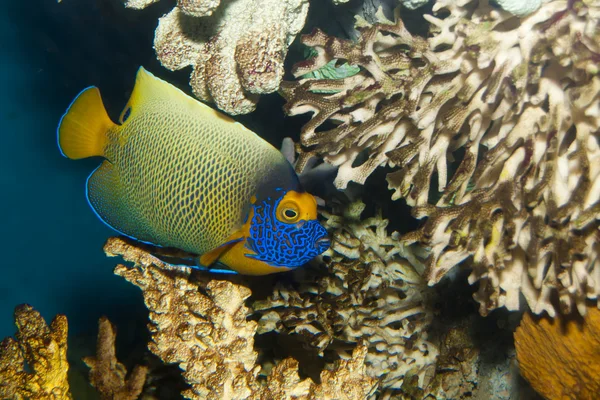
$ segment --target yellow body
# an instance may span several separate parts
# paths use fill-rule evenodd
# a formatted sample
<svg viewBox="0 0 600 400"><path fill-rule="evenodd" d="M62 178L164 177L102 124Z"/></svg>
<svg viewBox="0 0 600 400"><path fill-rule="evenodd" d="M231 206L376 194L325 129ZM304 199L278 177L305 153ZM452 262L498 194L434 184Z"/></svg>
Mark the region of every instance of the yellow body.
<svg viewBox="0 0 600 400"><path fill-rule="evenodd" d="M98 155L106 159L88 180L88 200L101 219L118 231L139 240L181 249L198 254L208 253L236 238L242 238L251 208L251 199L267 188L277 187L286 190L295 190L298 185L296 176L288 162L279 151L242 125L188 96L178 89L140 68L133 93L121 116L121 124L113 124L105 113L97 88L90 88L78 97L63 118L59 128L59 146L68 158L80 158ZM282 271L263 262L243 257L245 242L239 241L217 252L219 256L206 258L212 262L216 259L241 273L260 274ZM312 218L316 218L316 204L310 212ZM81 121L93 121L88 126Z"/></svg>

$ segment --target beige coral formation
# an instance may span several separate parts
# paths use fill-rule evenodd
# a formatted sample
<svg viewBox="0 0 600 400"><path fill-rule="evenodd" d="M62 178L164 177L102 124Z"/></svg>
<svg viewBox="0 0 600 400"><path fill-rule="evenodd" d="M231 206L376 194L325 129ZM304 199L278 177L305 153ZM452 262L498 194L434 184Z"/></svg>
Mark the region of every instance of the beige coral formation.
<svg viewBox="0 0 600 400"><path fill-rule="evenodd" d="M126 0L125 2L125 6L129 8L136 9L142 9L150 5L158 2L160 0Z"/></svg>
<svg viewBox="0 0 600 400"><path fill-rule="evenodd" d="M99 331L98 335L96 357L86 357L82 360L90 368L89 377L90 384L99 392L101 400L134 400L138 399L142 391L148 371L148 367L136 365L128 378L127 375L127 370L125 366L117 360L115 347L116 333L115 328L107 318L103 317L99 321Z"/></svg>
<svg viewBox="0 0 600 400"><path fill-rule="evenodd" d="M272 93L277 90L284 74L284 63L288 47L304 24L309 5L308 0L233 0L221 3L217 0L178 0L177 7L161 18L155 34L154 47L161 64L171 70L178 70L190 66L194 69L189 80L194 94L201 100L214 103L222 110L232 115L249 113L255 109L260 94ZM129 0L127 7L142 8L153 1L141 0Z"/></svg>
<svg viewBox="0 0 600 400"><path fill-rule="evenodd" d="M453 399L458 399L469 398L474 392L478 392L478 369L481 357L479 348L473 343L473 339L466 327L453 327L444 333L440 346L440 355L438 358L436 366L438 372L427 389L426 393L430 396L436 396L433 398L440 399L446 398ZM483 393L479 393L480 398L484 398Z"/></svg>
<svg viewBox="0 0 600 400"><path fill-rule="evenodd" d="M425 273L429 285L437 283L454 266L466 260L473 271L468 281L480 283L476 297L483 315L496 308L519 309L521 295L535 313L557 314L549 298L557 292L561 311L586 313L585 299L597 300L600 293L600 147L600 81L598 65L600 58L600 1L553 0L523 19L490 6L485 0L438 1L433 5L434 16L425 16L432 26L428 40L408 33L398 14L393 23L379 13L380 23L371 26L359 20L360 39L356 43L326 36L317 30L301 40L318 51L317 57L298 64L294 69L296 77L319 68L335 58L362 67L359 74L339 80L303 79L282 84L281 94L287 99L286 110L291 114L313 112L313 119L303 127L301 139L303 153L298 166L315 154L340 167L335 184L344 189L350 181L362 183L379 166L397 168L386 177L394 199L404 198L417 218L428 218L422 228L402 238L408 244L417 242L431 250ZM332 129L322 127L326 121L336 124ZM439 191L439 200L429 195Z"/></svg>
<svg viewBox="0 0 600 400"><path fill-rule="evenodd" d="M177 362L190 389L182 393L188 399L265 399L278 398L312 399L317 393L327 398L364 399L377 389L377 380L366 375L364 364L366 349L363 345L356 348L350 360L341 361L330 371L322 371L323 382L318 385L308 379L300 380L296 361L287 358L273 368L265 383L260 382L258 375L261 369L257 362L258 354L254 348L254 338L257 322L247 320L250 310L243 304L251 293L247 287L229 281L213 279L196 281L190 274L190 269L170 266L142 249L120 239L112 237L105 246L105 252L110 256L122 255L125 260L135 263L130 267L119 265L114 272L142 289L144 300L150 312L152 341L149 345L150 350L168 364ZM342 384L346 389L340 391Z"/></svg>
<svg viewBox="0 0 600 400"><path fill-rule="evenodd" d="M549 400L567 399L590 400L597 399L600 391L600 311L593 305L588 310L583 320L561 316L552 320L533 316L528 313L524 315L522 322L515 332L515 343L519 365L521 373L530 383L535 390Z"/></svg>
<svg viewBox="0 0 600 400"><path fill-rule="evenodd" d="M68 400L72 399L69 389L67 374L69 367L66 356L68 327L66 317L62 315L55 316L49 327L40 314L29 305L20 305L15 310L15 322L18 329L14 339L9 337L3 340L0 346L0 398L19 400L23 399L40 400Z"/></svg>
<svg viewBox="0 0 600 400"><path fill-rule="evenodd" d="M401 388L406 374L417 377L417 386L425 387L431 377L438 352L437 348L427 340L427 329L432 318L429 290L420 275L423 267L409 249L400 242L397 234L388 235L386 229L388 222L379 215L371 218L359 219L366 205L359 201L346 206L342 215L324 214L327 219L325 223L332 236L332 247L326 254L327 275L309 275L300 280L301 286L297 289L279 284L275 292L268 300L254 303L254 308L261 313L259 333L274 331L297 335L311 347L319 351L334 350L343 355L343 349L335 347L341 343L356 343L364 340L369 347L366 356L367 374L381 380L381 391L390 393Z"/></svg>

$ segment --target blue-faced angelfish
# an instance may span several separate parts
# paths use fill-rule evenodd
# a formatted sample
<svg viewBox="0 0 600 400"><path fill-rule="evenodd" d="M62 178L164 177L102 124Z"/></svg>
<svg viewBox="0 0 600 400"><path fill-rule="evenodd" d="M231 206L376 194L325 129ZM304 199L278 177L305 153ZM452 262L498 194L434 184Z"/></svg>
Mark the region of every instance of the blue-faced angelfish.
<svg viewBox="0 0 600 400"><path fill-rule="evenodd" d="M199 266L210 267L217 262L240 274L261 275L285 271L302 265L326 250L330 244L325 228L317 221L317 205L314 197L302 189L291 165L279 151L246 127L187 95L175 87L140 67L132 94L117 123L110 119L104 107L98 88L90 87L81 92L67 110L58 127L58 141L61 153L72 160L101 155L105 160L87 179L87 199L101 220L120 233L138 240L162 246L176 248L199 255Z"/></svg>

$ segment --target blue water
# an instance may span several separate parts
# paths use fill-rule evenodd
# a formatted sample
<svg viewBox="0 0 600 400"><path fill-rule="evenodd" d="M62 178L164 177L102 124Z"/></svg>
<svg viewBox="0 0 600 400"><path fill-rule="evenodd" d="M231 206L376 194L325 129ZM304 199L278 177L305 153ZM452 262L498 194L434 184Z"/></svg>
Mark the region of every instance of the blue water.
<svg viewBox="0 0 600 400"><path fill-rule="evenodd" d="M95 331L98 317L105 315L117 323L139 318L145 312L139 290L112 273L113 266L120 260L106 258L101 247L113 232L98 220L86 203L84 185L86 178L101 160L72 161L62 157L57 149L55 133L57 122L72 99L82 88L91 85L100 87L110 112L115 115L125 103L137 68L141 63L151 70L169 73L158 66L152 51L153 28L163 11L160 7L143 13L123 9L121 1L103 0L63 0L61 4L49 0L23 1L2 1L0 13L0 115L2 138L0 165L0 216L2 253L0 285L0 338L14 334L12 312L17 303L30 303L49 320L59 312L67 315L72 333Z"/></svg>

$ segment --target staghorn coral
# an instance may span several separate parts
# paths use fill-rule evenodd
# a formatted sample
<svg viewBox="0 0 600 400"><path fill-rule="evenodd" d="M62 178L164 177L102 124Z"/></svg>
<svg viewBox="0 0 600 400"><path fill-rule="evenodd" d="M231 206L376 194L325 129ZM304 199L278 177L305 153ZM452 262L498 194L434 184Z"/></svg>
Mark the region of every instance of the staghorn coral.
<svg viewBox="0 0 600 400"><path fill-rule="evenodd" d="M260 95L276 91L283 77L284 69L283 63L289 46L303 26L309 6L308 0L231 0L222 4L217 0L180 0L175 8L160 19L155 35L154 46L158 58L163 66L171 70L178 70L190 66L194 67L189 81L195 95L203 101L213 102L222 110L230 114L244 114L253 111ZM129 7L143 8L147 2L138 0L127 3Z"/></svg>
<svg viewBox="0 0 600 400"><path fill-rule="evenodd" d="M21 305L15 308L15 322L17 327L16 340L10 337L3 340L0 346L0 398L4 399L59 400L71 399L67 377L69 366L66 358L68 325L65 315L56 315L49 327L40 314L29 305Z"/></svg>
<svg viewBox="0 0 600 400"><path fill-rule="evenodd" d="M528 380L535 390L549 400L570 398L568 399L590 400L597 399L600 391L600 310L593 306L588 309L583 321L563 316L551 320L532 316L528 312L524 317L514 335L518 361L521 374Z"/></svg>
<svg viewBox="0 0 600 400"><path fill-rule="evenodd" d="M360 38L356 43L332 38L318 30L302 38L302 42L316 49L319 56L295 65L293 72L297 77L317 69L336 59L361 67L361 73L339 80L303 80L283 83L280 92L287 99L286 110L290 115L313 111L313 119L302 128L299 170L307 159L316 155L339 167L335 185L344 189L350 181L361 183L379 166L398 168L386 177L394 199L405 198L417 218L428 218L421 229L402 238L407 244L418 242L431 249L425 274L429 284L436 284L452 267L468 259L473 271L468 281L481 283L476 297L483 315L496 308L519 309L521 294L534 313L557 313L550 299L557 292L562 312L585 311L585 299L597 299L600 292L600 146L600 81L598 63L600 56L600 1L553 1L542 5L537 11L522 19L490 6L487 1L465 0L458 2L438 0L432 9L440 17L424 16L431 24L431 38L425 39L409 34L398 15L393 23L379 13L380 23L371 26L359 20ZM335 127L328 129L322 124L333 121ZM439 200L430 194L440 192Z"/></svg>
<svg viewBox="0 0 600 400"><path fill-rule="evenodd" d="M83 360L86 365L90 367L89 380L91 384L100 394L102 399L111 400L134 400L138 398L142 391L148 371L148 367L136 365L127 380L127 371L124 365L117 360L115 353L115 347L116 333L115 328L107 318L103 317L99 319L99 328L96 357L85 357Z"/></svg>
<svg viewBox="0 0 600 400"><path fill-rule="evenodd" d="M178 363L190 388L182 394L188 399L293 399L330 398L365 399L377 389L377 380L366 375L364 363L367 348L359 343L350 360L339 360L332 370L321 372L322 383L317 385L308 379L301 380L298 374L297 363L294 359L285 359L274 367L264 383L259 381L260 366L256 364L258 354L253 347L257 323L247 320L250 311L243 303L251 293L247 287L228 281L214 280L194 282L189 269L172 267L142 249L117 238L110 238L105 247L105 252L110 256L122 255L125 260L135 263L132 267L118 265L114 272L142 289L145 302L150 312L152 340L148 347L166 363Z"/></svg>
<svg viewBox="0 0 600 400"><path fill-rule="evenodd" d="M274 331L297 335L309 346L320 351L333 350L343 354L344 345L365 340L368 346L366 358L367 372L370 376L381 378L381 390L389 392L400 388L407 373L417 378L417 385L422 387L426 385L438 352L435 346L427 341L427 329L432 317L431 310L427 305L429 291L419 273L422 267L416 257L397 240L397 235L388 236L386 232L387 221L378 216L359 220L365 205L359 201L349 205L342 216L325 213L327 227L332 233L332 248L326 253L328 274L305 276L298 290L279 284L274 294L267 301L257 301L253 307L262 314L259 323L259 333Z"/></svg>

